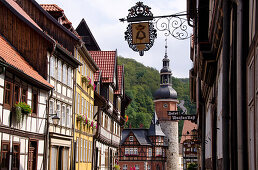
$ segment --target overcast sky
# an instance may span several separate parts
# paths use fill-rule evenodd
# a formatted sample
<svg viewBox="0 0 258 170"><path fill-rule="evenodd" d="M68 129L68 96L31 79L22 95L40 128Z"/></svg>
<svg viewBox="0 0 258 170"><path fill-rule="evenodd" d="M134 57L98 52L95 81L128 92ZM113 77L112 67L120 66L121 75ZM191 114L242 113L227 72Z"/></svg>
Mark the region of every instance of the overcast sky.
<svg viewBox="0 0 258 170"><path fill-rule="evenodd" d="M124 33L128 24L119 22L119 18L125 18L128 14L128 9L135 5L140 0L35 0L40 4L56 4L63 9L68 19L73 23L73 27L76 28L83 17L85 19L102 51L109 50L117 50L119 55L128 58L132 58L142 63L146 66L153 67L160 70L162 66L162 61L165 51L165 39L164 32L158 31L158 36L154 43L153 47L142 56L130 49L127 43L124 39ZM178 40L169 35L168 40L168 54L170 61L170 66L175 77L189 77L189 70L192 64L189 56L190 46L190 39L182 40ZM186 0L143 0L144 4L149 6L154 16L163 15L168 15L184 11L186 11Z"/></svg>

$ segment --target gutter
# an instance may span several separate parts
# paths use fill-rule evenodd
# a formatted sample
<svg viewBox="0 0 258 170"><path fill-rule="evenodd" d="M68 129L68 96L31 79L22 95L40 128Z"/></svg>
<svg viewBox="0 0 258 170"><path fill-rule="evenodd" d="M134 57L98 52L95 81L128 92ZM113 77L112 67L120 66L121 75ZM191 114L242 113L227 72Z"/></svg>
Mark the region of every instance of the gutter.
<svg viewBox="0 0 258 170"><path fill-rule="evenodd" d="M239 170L243 170L248 169L248 152L247 154L248 149L246 140L247 138L247 123L246 117L247 113L246 104L246 89L247 91L246 84L246 64L245 66L246 61L245 57L246 51L244 51L244 49L248 49L248 36L244 36L244 32L249 30L248 29L248 20L244 20L244 19L246 12L248 17L248 11L245 7L247 6L244 0L239 0L237 5L237 54L236 58L237 72L237 81L236 85L237 89L237 113L237 128L238 126L237 133L237 166Z"/></svg>
<svg viewBox="0 0 258 170"><path fill-rule="evenodd" d="M229 146L229 103L229 67L230 47L230 0L223 0L223 40L222 49L223 47L222 56L222 106L222 133L223 139L222 137L223 149L223 169L227 170L230 169L230 158L229 153L230 155Z"/></svg>

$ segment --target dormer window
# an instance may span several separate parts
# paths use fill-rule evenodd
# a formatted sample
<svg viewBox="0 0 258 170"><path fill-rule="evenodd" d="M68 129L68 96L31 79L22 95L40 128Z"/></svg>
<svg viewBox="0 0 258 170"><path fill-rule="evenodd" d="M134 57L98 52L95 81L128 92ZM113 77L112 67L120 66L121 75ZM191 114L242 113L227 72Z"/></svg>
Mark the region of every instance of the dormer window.
<svg viewBox="0 0 258 170"><path fill-rule="evenodd" d="M133 136L129 136L129 141L132 142L133 142Z"/></svg>

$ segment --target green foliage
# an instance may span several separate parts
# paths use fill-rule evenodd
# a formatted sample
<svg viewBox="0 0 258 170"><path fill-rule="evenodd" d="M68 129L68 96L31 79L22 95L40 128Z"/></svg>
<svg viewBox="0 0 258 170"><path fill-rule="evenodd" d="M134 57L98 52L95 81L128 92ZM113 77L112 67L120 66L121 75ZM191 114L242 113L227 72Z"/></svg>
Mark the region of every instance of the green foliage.
<svg viewBox="0 0 258 170"><path fill-rule="evenodd" d="M187 170L197 170L198 166L196 163L189 163L187 166Z"/></svg>
<svg viewBox="0 0 258 170"><path fill-rule="evenodd" d="M125 92L132 100L131 104L127 107L126 114L129 118L126 124L127 129L131 125L132 128L139 128L142 124L144 128L149 128L150 122L151 124L152 115L154 112L153 94L159 87L160 78L159 71L153 68L144 66L144 65L138 62L133 59L124 58L122 57L118 57L118 64L123 64L125 68L124 67L125 75ZM195 105L190 102L189 91L189 83L188 78L181 79L172 77L173 88L177 91L178 95L178 100L185 100L185 107L187 108L188 114L195 114ZM181 134L183 123L183 121L179 121L179 134Z"/></svg>
<svg viewBox="0 0 258 170"><path fill-rule="evenodd" d="M22 119L23 121L24 115L27 115L31 113L31 107L27 104L24 102L20 102L15 105L16 122L19 123L21 122Z"/></svg>
<svg viewBox="0 0 258 170"><path fill-rule="evenodd" d="M120 165L115 164L114 168L116 169L114 170L120 170Z"/></svg>

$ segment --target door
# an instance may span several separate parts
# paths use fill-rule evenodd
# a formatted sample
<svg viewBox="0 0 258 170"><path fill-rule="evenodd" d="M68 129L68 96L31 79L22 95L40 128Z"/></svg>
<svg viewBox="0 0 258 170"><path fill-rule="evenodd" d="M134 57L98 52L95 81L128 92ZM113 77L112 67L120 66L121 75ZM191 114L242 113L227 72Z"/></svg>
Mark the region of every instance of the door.
<svg viewBox="0 0 258 170"><path fill-rule="evenodd" d="M28 170L36 170L37 166L37 141L30 141L29 146L28 162Z"/></svg>

